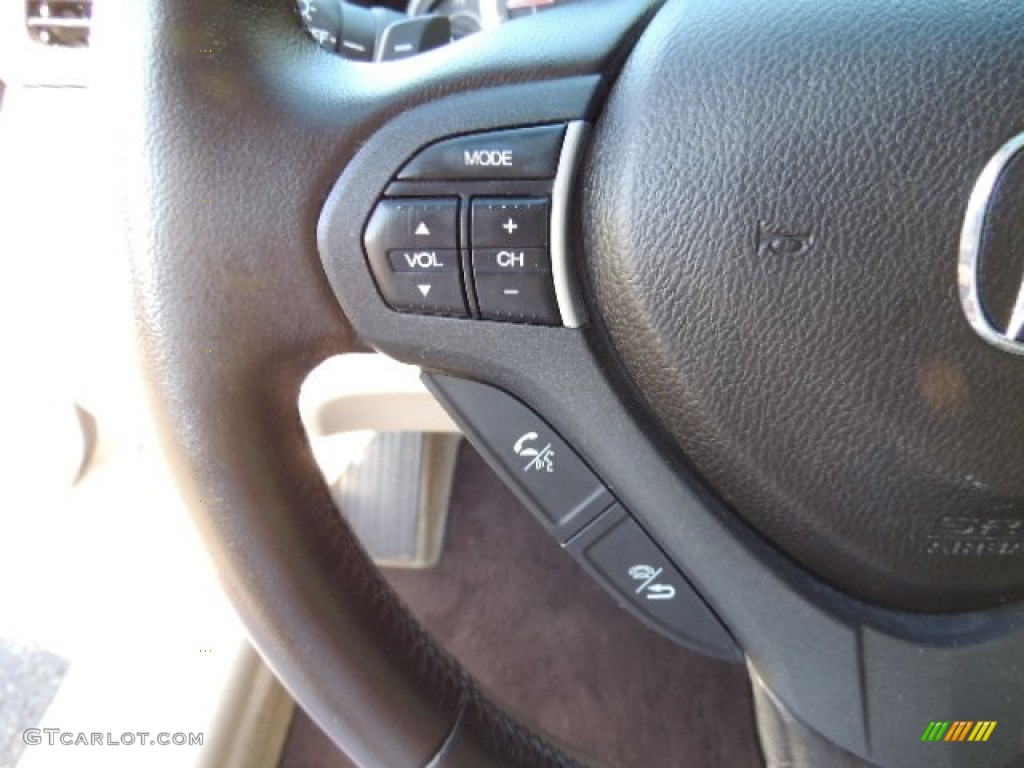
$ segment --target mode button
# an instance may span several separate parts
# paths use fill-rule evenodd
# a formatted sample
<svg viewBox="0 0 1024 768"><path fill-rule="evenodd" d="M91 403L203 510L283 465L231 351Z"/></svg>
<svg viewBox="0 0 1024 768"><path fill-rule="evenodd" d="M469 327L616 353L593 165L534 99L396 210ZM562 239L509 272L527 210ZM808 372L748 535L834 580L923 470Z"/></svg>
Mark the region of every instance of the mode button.
<svg viewBox="0 0 1024 768"><path fill-rule="evenodd" d="M473 134L446 140L427 147L414 157L400 172L398 178L404 180L524 179L549 179L555 176L565 129L565 125L550 125Z"/></svg>

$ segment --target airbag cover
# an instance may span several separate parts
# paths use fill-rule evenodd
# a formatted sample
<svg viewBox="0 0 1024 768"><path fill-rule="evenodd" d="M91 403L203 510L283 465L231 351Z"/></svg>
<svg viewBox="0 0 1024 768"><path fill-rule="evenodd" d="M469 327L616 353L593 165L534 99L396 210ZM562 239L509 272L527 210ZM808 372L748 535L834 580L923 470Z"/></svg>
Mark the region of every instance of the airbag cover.
<svg viewBox="0 0 1024 768"><path fill-rule="evenodd" d="M779 548L830 583L860 598L904 610L947 612L984 608L1024 596L1024 360L983 343L967 323L957 296L958 240L968 198L982 167L1006 140L1024 127L1024 4L921 0L765 0L668 2L633 50L596 130L584 175L583 233L597 313L640 396L680 453L739 515ZM1024 212L1024 186L1007 179L997 206ZM992 247L1021 246L1020 238L999 236ZM1015 266L1004 277L1020 285L1022 271Z"/></svg>

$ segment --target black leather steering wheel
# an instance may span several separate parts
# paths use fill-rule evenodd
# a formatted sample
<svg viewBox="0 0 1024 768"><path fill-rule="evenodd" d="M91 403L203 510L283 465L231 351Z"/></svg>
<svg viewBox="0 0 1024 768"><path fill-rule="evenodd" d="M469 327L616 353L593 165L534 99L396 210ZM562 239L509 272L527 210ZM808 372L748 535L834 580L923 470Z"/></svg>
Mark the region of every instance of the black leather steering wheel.
<svg viewBox="0 0 1024 768"><path fill-rule="evenodd" d="M140 0L99 20L97 38L112 52L113 114L122 130L136 305L150 396L166 453L231 598L263 656L310 715L358 764L370 766L570 766L576 760L500 712L410 618L341 520L314 464L295 406L303 376L328 355L374 348L442 375L487 383L529 405L592 467L625 512L669 557L722 628L726 651L745 658L754 675L766 758L772 764L1015 765L1024 759L1024 607L1024 371L1012 329L1021 286L1016 202L1024 188L1007 141L1024 129L1024 9L1012 4L924 1L603 0L569 4L404 61L361 65L330 56L307 38L287 0ZM422 148L455 135L578 121L591 127L567 209L570 282L588 319L569 327L395 312L382 300L363 250L368 220L381 197L403 195L395 175ZM996 723L985 740L926 739L934 722L965 723ZM1002 156L986 194L978 180ZM473 193L500 194L497 181Z"/></svg>

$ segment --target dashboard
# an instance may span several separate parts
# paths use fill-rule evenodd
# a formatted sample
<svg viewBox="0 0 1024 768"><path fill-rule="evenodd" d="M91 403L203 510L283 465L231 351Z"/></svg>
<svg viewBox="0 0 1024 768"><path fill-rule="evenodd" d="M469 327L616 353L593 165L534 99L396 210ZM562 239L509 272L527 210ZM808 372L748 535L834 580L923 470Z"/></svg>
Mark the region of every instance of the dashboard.
<svg viewBox="0 0 1024 768"><path fill-rule="evenodd" d="M416 16L430 14L437 14L447 17L450 21L453 40L521 17L538 13L560 4L565 4L566 0L411 0L408 9L409 15Z"/></svg>
<svg viewBox="0 0 1024 768"><path fill-rule="evenodd" d="M357 61L380 62L407 58L509 22L580 0L412 0L406 5L399 0L388 5L348 2L344 0L297 0L296 7L305 29L323 48L342 57Z"/></svg>

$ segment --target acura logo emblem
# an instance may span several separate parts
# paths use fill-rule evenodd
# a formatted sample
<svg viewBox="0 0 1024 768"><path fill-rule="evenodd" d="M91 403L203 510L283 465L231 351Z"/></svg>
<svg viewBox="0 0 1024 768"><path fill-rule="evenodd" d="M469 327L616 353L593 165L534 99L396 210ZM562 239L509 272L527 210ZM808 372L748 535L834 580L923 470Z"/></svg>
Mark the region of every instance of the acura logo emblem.
<svg viewBox="0 0 1024 768"><path fill-rule="evenodd" d="M974 330L986 341L1002 350L1024 356L1024 275L1006 328L1001 329L994 324L983 307L980 294L980 265L979 260L986 219L1000 175L1016 154L1024 148L1024 134L1019 134L1002 146L985 166L974 187L969 200L959 247L958 284L960 300L967 318Z"/></svg>

